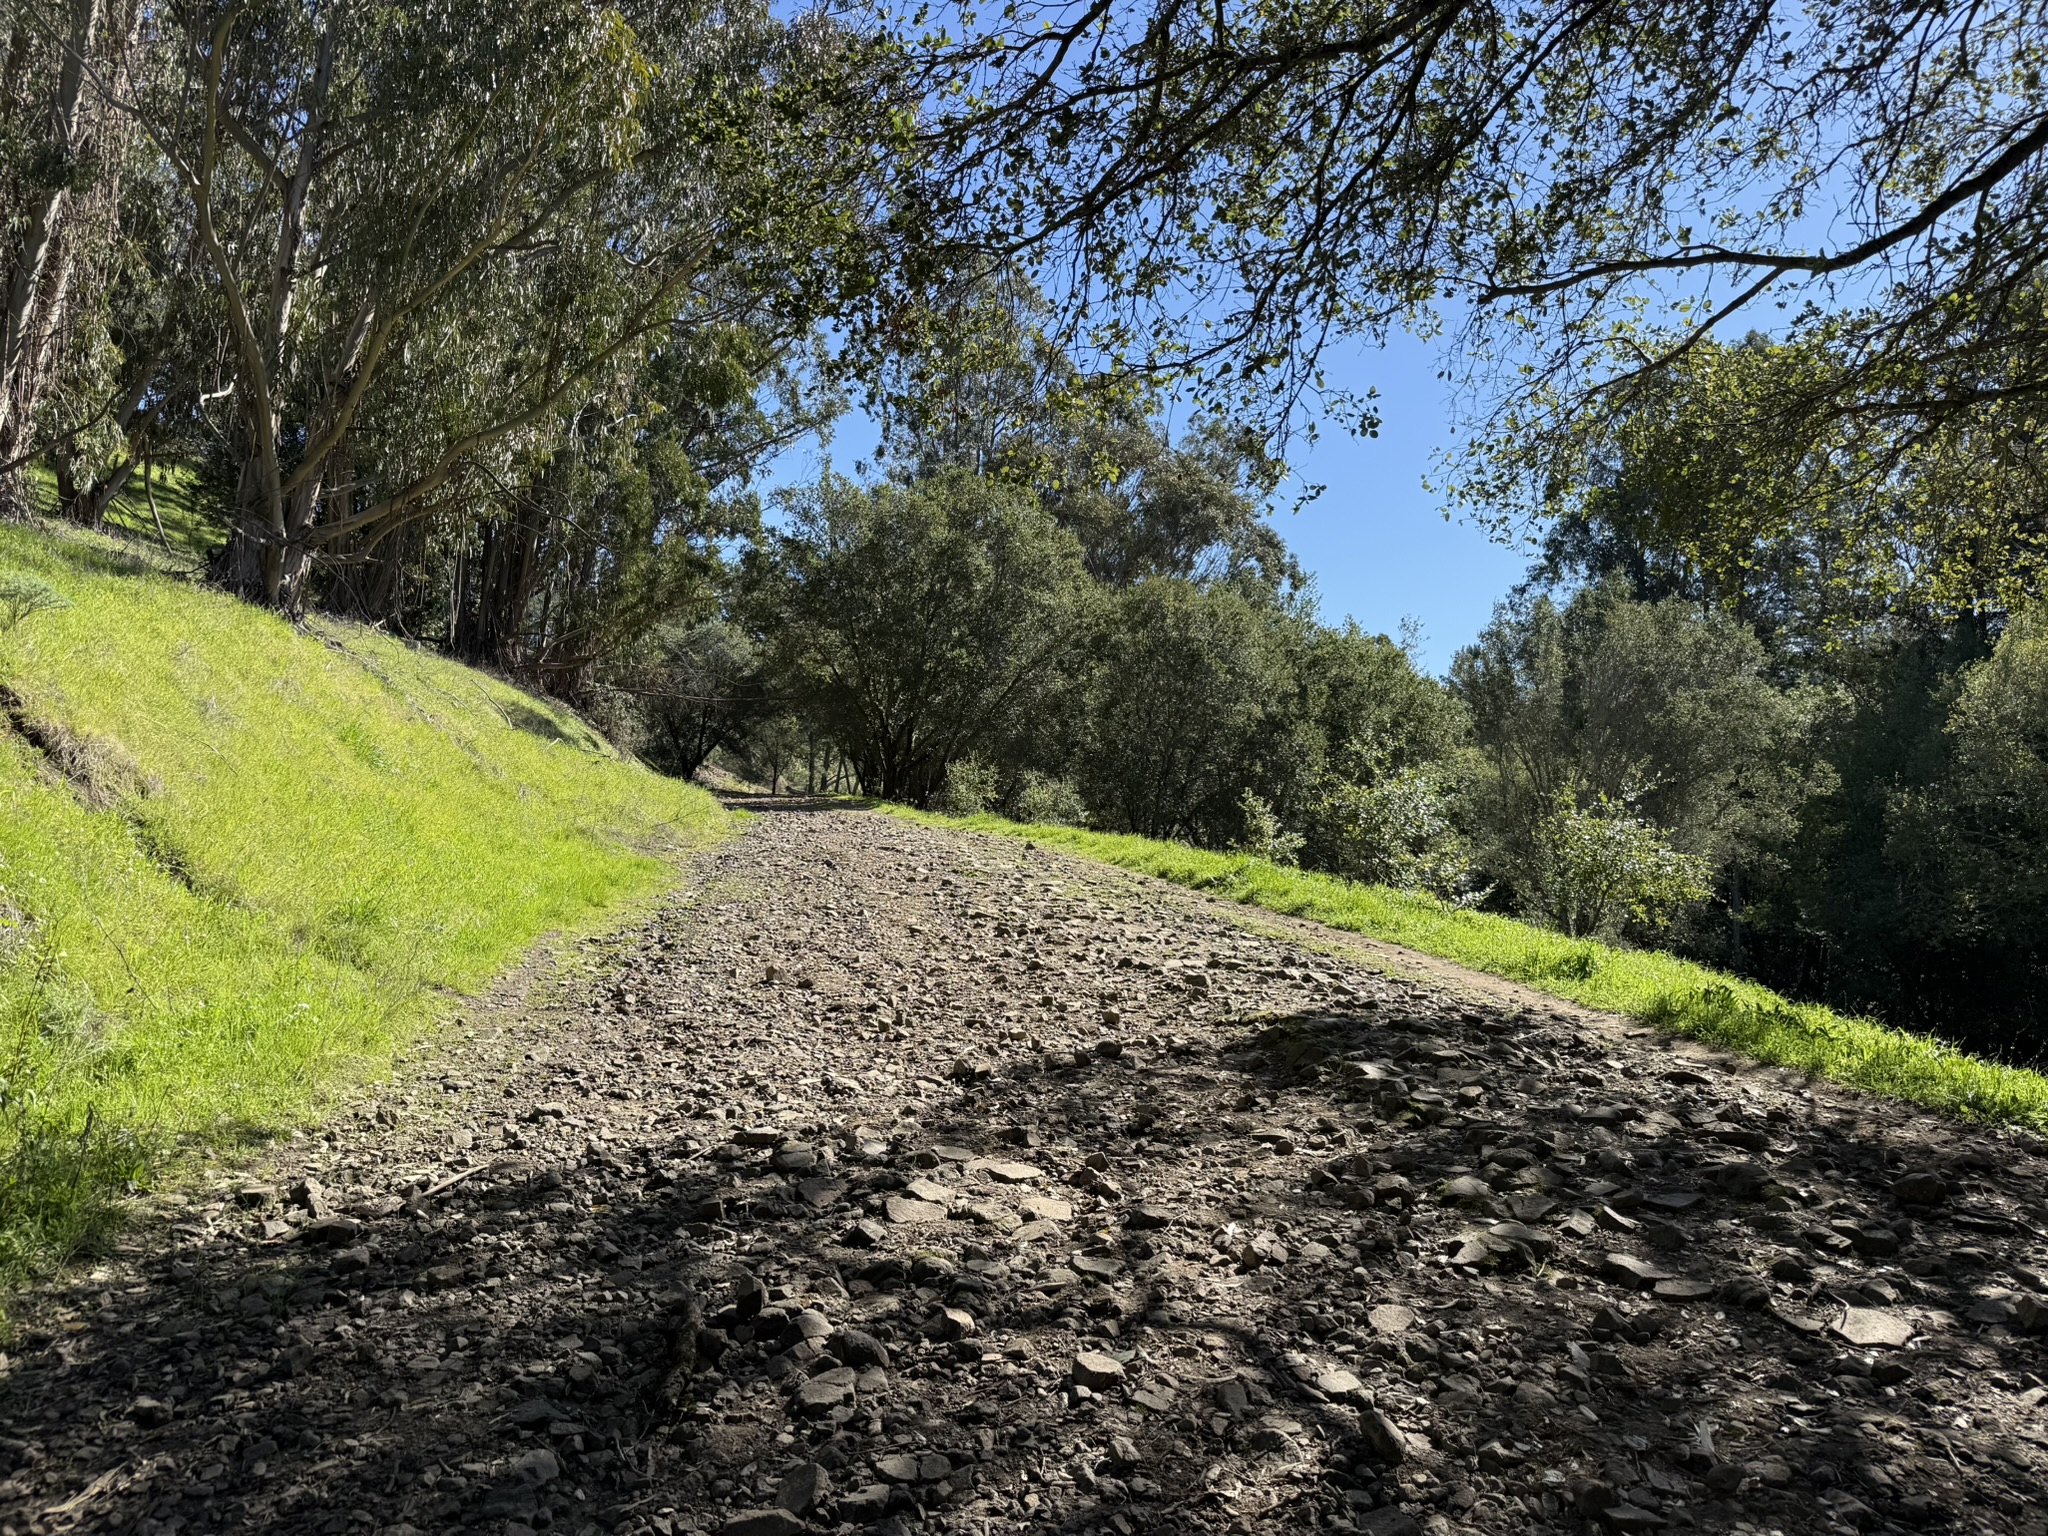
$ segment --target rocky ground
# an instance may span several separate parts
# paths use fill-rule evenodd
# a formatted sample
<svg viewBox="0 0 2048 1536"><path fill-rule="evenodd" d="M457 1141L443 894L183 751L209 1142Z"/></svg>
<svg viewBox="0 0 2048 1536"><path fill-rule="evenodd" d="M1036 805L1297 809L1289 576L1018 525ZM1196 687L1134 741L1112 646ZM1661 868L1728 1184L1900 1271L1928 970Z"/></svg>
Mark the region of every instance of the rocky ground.
<svg viewBox="0 0 2048 1536"><path fill-rule="evenodd" d="M687 889L641 927L532 970L407 1065L394 1087L259 1169L171 1198L103 1268L22 1304L0 1401L0 1532L729 1533L1283 1532L2048 1531L2044 1151L1750 1066L1429 962L1029 848L854 812L788 805L699 861Z"/></svg>

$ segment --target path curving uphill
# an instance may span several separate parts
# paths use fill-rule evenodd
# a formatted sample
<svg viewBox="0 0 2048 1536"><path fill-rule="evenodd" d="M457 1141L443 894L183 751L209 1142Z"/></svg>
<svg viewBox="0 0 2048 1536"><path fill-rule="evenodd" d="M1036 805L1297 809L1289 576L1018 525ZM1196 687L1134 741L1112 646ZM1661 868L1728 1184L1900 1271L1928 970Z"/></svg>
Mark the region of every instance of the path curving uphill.
<svg viewBox="0 0 2048 1536"><path fill-rule="evenodd" d="M572 1533L1095 1532L1950 1531L2048 1533L2048 1164L2040 1149L1757 1068L1447 966L1020 845L826 806L779 801L692 867L686 888L644 925L532 969L319 1139L295 1142L271 1172L172 1197L99 1268L22 1302L0 1389L0 1532Z"/></svg>

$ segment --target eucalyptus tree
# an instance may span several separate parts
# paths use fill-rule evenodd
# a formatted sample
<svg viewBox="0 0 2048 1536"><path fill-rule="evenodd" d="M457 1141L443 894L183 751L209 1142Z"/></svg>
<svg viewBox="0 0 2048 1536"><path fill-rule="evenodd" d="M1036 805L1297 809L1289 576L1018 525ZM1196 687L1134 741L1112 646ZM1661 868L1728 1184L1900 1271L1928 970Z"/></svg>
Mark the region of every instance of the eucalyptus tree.
<svg viewBox="0 0 2048 1536"><path fill-rule="evenodd" d="M324 552L370 545L548 457L584 408L652 343L769 316L783 329L799 327L867 268L872 125L849 138L824 86L845 56L830 27L776 22L764 5L586 5L574 0L475 5L239 0L178 10L170 64L153 75L134 106L190 202L195 271L222 329L221 375L234 409L220 429L233 465L234 526L225 572L237 586L287 608L304 602L310 568Z"/></svg>
<svg viewBox="0 0 2048 1536"><path fill-rule="evenodd" d="M125 77L138 13L134 0L10 0L0 16L0 252L0 478L14 502L17 471L53 442L38 420L51 395L92 360L100 342L96 288L108 282L107 261L115 236L125 134L95 82ZM97 424L105 410L73 424L69 437Z"/></svg>

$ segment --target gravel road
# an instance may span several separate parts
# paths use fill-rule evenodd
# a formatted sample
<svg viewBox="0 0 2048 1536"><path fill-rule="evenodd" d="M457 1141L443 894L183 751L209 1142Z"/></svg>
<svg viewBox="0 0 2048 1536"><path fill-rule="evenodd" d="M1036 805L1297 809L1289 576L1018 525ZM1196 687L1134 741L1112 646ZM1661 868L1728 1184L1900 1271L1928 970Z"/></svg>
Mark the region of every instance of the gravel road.
<svg viewBox="0 0 2048 1536"><path fill-rule="evenodd" d="M398 1079L260 1165L159 1198L102 1265L19 1301L0 1391L0 1531L430 1533L996 1533L1878 1531L2048 1534L2048 1163L2042 1149L1738 1062L1448 966L1028 847L847 810L782 801L696 863L672 898L623 931L542 956L401 1068Z"/></svg>

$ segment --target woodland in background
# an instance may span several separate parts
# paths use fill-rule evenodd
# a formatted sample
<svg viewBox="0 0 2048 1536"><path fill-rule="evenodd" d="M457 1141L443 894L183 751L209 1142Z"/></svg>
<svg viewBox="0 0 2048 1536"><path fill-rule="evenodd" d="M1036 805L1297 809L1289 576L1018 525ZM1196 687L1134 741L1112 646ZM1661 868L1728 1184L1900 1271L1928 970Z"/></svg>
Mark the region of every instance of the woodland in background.
<svg viewBox="0 0 2048 1536"><path fill-rule="evenodd" d="M7 2L0 82L0 491L8 512L103 526L125 488L186 475L204 575L264 604L360 617L570 700L673 773L723 755L761 779L1186 838L1681 950L1807 995L2027 1059L2048 1039L2048 619L2040 608L2048 119L2041 6L1539 5L1511 31L1480 4L1050 5L965 37L912 36L884 11L779 16L768 5ZM1325 622L1275 526L1288 435L1330 340L1440 325L1451 302L1476 410L1445 499L1536 543L1530 579L1440 680L1393 640ZM763 504L758 468L857 400L886 430L880 463ZM1802 221L1825 195L1850 237L1809 250ZM1730 340L1766 304L1772 335ZM1706 283L1666 305L1654 282Z"/></svg>

